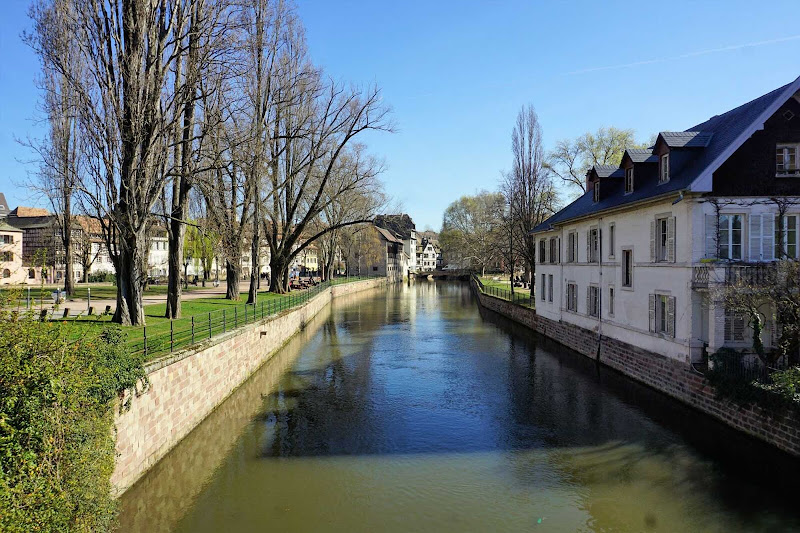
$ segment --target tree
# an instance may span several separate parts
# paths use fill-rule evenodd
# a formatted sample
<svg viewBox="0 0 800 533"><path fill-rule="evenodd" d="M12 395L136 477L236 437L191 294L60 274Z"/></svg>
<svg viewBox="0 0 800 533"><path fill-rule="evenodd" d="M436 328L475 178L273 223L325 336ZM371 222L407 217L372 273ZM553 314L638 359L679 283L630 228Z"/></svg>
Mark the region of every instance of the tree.
<svg viewBox="0 0 800 533"><path fill-rule="evenodd" d="M449 205L444 214L440 236L443 253L449 262L457 262L463 267L467 266L482 273L498 256L500 228L506 200L500 192L481 191L476 196L464 196Z"/></svg>
<svg viewBox="0 0 800 533"><path fill-rule="evenodd" d="M511 171L504 175L501 189L508 205L506 231L509 247L509 263L513 265L515 256L522 258L525 265L526 280L530 283L535 267L535 240L532 234L533 229L557 210L558 196L552 177L552 173L546 165L541 129L535 109L531 105L522 107L518 114L516 123L512 133L512 146L513 162Z"/></svg>
<svg viewBox="0 0 800 533"><path fill-rule="evenodd" d="M215 255L214 245L217 240L217 236L212 232L199 226L193 222L189 222L185 236L184 252L184 263L188 266L186 262L186 257L199 263L203 270L202 285L204 286L209 277ZM183 276L188 280L186 269Z"/></svg>
<svg viewBox="0 0 800 533"><path fill-rule="evenodd" d="M546 168L550 169L567 187L580 189L581 193L585 193L585 173L594 165L618 165L624 152L628 148L646 148L648 143L640 143L635 140L634 129L619 129L612 126L608 128L602 127L595 132L588 132L573 140L561 140L557 142L555 148L548 154Z"/></svg>

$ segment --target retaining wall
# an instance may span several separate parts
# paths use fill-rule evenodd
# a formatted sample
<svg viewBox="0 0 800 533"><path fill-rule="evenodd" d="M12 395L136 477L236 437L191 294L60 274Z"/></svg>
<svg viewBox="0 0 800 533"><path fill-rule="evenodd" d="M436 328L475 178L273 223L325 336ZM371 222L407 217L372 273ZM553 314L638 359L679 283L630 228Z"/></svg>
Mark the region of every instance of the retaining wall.
<svg viewBox="0 0 800 533"><path fill-rule="evenodd" d="M208 340L204 343L157 360L146 366L151 387L141 395L130 394L131 408L116 416L115 424L117 433L116 445L117 458L114 472L111 479L115 492L120 494L126 490L203 420L258 368L267 361L290 338L334 298L384 285L386 279L376 279L337 285L323 291L303 305Z"/></svg>
<svg viewBox="0 0 800 533"><path fill-rule="evenodd" d="M532 310L489 295L483 294L472 280L471 285L482 306L530 328L581 354L589 357L715 418L736 429L766 442L796 457L800 457L800 413L796 410L789 410L785 413L776 414L758 406L743 407L730 401L717 398L714 388L699 374L686 364L605 336L599 343L595 332L574 325L556 321L539 316Z"/></svg>

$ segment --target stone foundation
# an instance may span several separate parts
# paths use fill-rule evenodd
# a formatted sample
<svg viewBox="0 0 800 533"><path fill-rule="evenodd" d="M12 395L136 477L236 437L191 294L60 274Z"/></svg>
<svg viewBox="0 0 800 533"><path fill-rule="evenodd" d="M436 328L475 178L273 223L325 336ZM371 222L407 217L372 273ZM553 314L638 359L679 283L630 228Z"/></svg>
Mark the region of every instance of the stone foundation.
<svg viewBox="0 0 800 533"><path fill-rule="evenodd" d="M800 414L796 409L777 415L758 406L742 407L732 402L717 398L713 387L696 371L689 365L605 336L599 342L596 333L574 325L555 321L538 316L535 311L483 293L471 282L472 288L482 306L530 328L581 354L595 359L627 376L647 385L719 420L735 429L764 441L796 457L800 457Z"/></svg>
<svg viewBox="0 0 800 533"><path fill-rule="evenodd" d="M271 358L278 349L334 298L384 285L385 278L337 285L325 290L304 305L216 337L200 345L170 355L150 363L147 367L150 386L146 393L131 397L131 408L115 417L117 461L111 480L116 493L121 494L162 458L203 420L258 368Z"/></svg>

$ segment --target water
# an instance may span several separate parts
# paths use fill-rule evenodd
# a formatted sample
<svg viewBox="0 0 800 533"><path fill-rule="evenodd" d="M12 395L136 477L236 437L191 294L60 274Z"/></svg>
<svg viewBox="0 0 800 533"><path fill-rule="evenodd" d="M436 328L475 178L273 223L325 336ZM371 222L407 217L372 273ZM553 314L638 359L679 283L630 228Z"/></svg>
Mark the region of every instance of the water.
<svg viewBox="0 0 800 533"><path fill-rule="evenodd" d="M797 463L588 360L478 307L465 284L423 282L339 299L313 321L122 498L121 530L135 532L438 532L677 532L800 531L800 511L796 503Z"/></svg>

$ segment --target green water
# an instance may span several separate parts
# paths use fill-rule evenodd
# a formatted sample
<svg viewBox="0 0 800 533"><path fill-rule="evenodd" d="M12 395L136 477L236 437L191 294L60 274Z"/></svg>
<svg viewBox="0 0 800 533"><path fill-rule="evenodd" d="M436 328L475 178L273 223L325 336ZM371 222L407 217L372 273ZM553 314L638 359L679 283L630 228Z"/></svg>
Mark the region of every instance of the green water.
<svg viewBox="0 0 800 533"><path fill-rule="evenodd" d="M345 298L324 311L123 497L120 530L135 532L494 532L550 531L639 532L800 531L796 464L688 409L498 317L479 310L466 285L424 282Z"/></svg>

